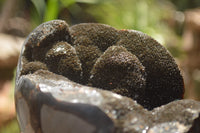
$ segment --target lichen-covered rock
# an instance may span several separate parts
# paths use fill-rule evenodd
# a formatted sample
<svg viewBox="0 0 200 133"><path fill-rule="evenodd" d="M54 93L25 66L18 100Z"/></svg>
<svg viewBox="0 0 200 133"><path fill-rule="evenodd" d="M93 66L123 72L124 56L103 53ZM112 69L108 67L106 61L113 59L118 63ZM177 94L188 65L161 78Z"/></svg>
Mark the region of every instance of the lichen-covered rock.
<svg viewBox="0 0 200 133"><path fill-rule="evenodd" d="M70 27L63 21L59 20L55 20L39 25L27 38L23 46L17 68L15 96L17 114L20 125L21 131L25 133L53 133L57 132L62 133L68 132L73 133L83 132L88 133L98 132L109 133L141 133L146 132L150 133L159 132L163 133L168 132L178 132L183 133L188 132L198 132L200 106L198 102L185 100L181 100L184 92L183 80L177 65L174 60L165 48L153 39L145 34L134 30L117 30L107 25L90 23L88 24L81 24ZM171 101L178 100L174 102Z"/></svg>

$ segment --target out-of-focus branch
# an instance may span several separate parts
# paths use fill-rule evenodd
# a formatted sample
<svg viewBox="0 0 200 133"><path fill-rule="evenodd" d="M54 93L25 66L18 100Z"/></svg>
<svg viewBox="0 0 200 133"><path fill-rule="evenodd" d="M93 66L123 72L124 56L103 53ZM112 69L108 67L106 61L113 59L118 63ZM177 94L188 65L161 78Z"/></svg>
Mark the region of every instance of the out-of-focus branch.
<svg viewBox="0 0 200 133"><path fill-rule="evenodd" d="M7 24L8 20L13 14L16 9L16 5L18 0L6 0L3 6L0 16L0 32L3 32L4 30L5 25Z"/></svg>
<svg viewBox="0 0 200 133"><path fill-rule="evenodd" d="M0 69L5 68L14 68L16 66L18 58L22 44L23 44L24 38L16 37L13 36L0 33Z"/></svg>

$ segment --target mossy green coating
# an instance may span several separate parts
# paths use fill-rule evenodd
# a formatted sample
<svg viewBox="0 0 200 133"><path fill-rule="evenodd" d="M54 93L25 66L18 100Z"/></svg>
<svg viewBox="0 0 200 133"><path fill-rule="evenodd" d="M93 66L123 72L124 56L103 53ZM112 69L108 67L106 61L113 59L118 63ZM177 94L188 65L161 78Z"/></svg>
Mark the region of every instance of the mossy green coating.
<svg viewBox="0 0 200 133"><path fill-rule="evenodd" d="M178 68L174 60L165 48L152 38L143 33L132 30L117 30L109 26L103 24L87 23L75 25L69 28L67 24L61 27L58 31L52 32L52 36L48 33L46 39L43 35L41 43L38 41L41 37L31 38L33 44L29 45L27 44L23 55L25 60L28 62L36 63L40 62L46 65L49 71L62 75L74 81L82 84L96 87L112 91L122 95L127 96L135 100L146 108L149 109L165 104L177 99L182 99L184 91L184 86L183 79ZM24 65L22 69L23 73L20 74L27 74L30 69ZM36 33L40 32L44 33L45 30L36 30ZM28 43L32 43L29 40ZM64 26L65 30L63 30Z"/></svg>

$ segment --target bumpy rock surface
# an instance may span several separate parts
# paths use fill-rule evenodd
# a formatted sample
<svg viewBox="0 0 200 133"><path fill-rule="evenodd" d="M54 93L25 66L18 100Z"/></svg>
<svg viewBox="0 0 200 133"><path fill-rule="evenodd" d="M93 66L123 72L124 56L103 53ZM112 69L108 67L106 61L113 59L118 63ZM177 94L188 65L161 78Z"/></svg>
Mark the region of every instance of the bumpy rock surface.
<svg viewBox="0 0 200 133"><path fill-rule="evenodd" d="M78 132L92 133L96 132L101 133L110 133L114 132L119 133L167 133L174 132L187 133L199 132L200 116L200 103L188 100L181 100L184 92L183 80L177 65L166 49L153 39L143 33L131 30L117 30L109 26L101 24L81 24L70 27L63 21L59 20L55 20L39 25L28 37L23 46L17 70L15 96L17 115L22 133L50 133L61 132L80 133Z"/></svg>
<svg viewBox="0 0 200 133"><path fill-rule="evenodd" d="M41 25L31 33L25 42L21 57L22 65L20 65L19 76L34 72L40 69L47 70L62 75L75 82L85 85L113 91L124 96L130 97L146 108L149 109L168 103L176 99L182 99L184 89L183 80L177 65L166 49L152 38L140 32L131 30L117 30L107 25L90 23L91 24L81 24L70 27L63 21L51 21Z"/></svg>

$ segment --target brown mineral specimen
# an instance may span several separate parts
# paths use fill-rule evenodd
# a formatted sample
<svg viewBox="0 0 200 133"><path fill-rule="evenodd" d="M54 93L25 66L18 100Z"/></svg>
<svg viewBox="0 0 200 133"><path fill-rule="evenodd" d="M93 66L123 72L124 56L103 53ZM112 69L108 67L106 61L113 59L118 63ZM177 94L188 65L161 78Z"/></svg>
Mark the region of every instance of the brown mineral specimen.
<svg viewBox="0 0 200 133"><path fill-rule="evenodd" d="M198 102L185 100L181 100L184 92L184 85L182 76L174 59L166 49L156 41L144 33L132 30L118 30L107 25L91 23L80 24L69 27L65 21L59 20L54 20L40 25L29 35L24 44L22 50L18 64L16 80L15 96L16 108L19 120L21 131L25 133L54 133L56 132L63 133L67 132L72 133L77 133L81 132L88 133L141 133L145 132L150 133L159 132L157 133L174 132L186 133L190 131L195 133L199 131L198 125L199 121L200 106Z"/></svg>
<svg viewBox="0 0 200 133"><path fill-rule="evenodd" d="M35 62L35 67L40 62L46 64L49 71L62 75L73 81L86 85L108 90L112 90L117 93L129 97L138 101L143 106L148 109L150 109L167 103L176 99L182 99L184 91L183 80L177 65L174 60L165 48L153 39L145 34L131 30L117 30L107 25L90 23L88 24L81 24L70 27L63 21L52 21L41 25L30 34L30 39L26 41L22 57L32 62L31 65ZM22 67L22 72L27 71L27 66L25 62ZM37 68L30 68L30 74L33 70ZM41 65L41 69L44 69L44 65Z"/></svg>

